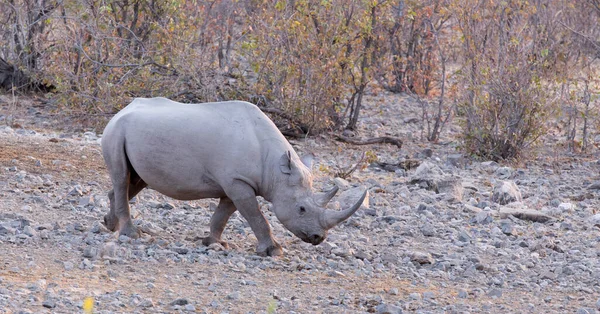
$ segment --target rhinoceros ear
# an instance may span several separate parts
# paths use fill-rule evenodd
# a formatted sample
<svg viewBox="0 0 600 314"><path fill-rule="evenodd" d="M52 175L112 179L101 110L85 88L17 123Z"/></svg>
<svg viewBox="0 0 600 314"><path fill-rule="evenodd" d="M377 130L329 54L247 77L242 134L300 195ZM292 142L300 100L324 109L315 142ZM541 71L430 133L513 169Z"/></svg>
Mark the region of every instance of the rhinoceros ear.
<svg viewBox="0 0 600 314"><path fill-rule="evenodd" d="M315 157L313 153L309 153L307 154L302 156L301 159L302 162L307 168L312 169L312 166L314 158Z"/></svg>
<svg viewBox="0 0 600 314"><path fill-rule="evenodd" d="M292 173L291 156L291 152L289 151L285 152L280 159L280 171L286 174L290 174Z"/></svg>

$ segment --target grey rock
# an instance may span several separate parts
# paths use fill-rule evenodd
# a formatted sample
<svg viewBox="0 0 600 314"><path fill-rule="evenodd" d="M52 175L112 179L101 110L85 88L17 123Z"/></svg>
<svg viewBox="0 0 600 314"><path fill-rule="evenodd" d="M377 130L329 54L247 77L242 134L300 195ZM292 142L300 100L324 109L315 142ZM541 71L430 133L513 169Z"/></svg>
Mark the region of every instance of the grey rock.
<svg viewBox="0 0 600 314"><path fill-rule="evenodd" d="M42 304L43 307L52 309L56 307L56 302L54 300L50 299L47 299L43 301Z"/></svg>
<svg viewBox="0 0 600 314"><path fill-rule="evenodd" d="M574 210L575 209L575 205L571 203L561 203L558 205L558 209L563 212L570 212Z"/></svg>
<svg viewBox="0 0 600 314"><path fill-rule="evenodd" d="M464 290L460 289L462 290L459 290L458 294L458 298L462 298L463 299L468 297L468 293Z"/></svg>
<svg viewBox="0 0 600 314"><path fill-rule="evenodd" d="M487 295L490 297L494 297L501 298L502 296L502 290L497 288L494 288L489 291L488 291Z"/></svg>
<svg viewBox="0 0 600 314"><path fill-rule="evenodd" d="M154 303L152 299L151 298L147 298L141 301L141 302L137 304L138 307L143 308L149 308L154 307Z"/></svg>
<svg viewBox="0 0 600 314"><path fill-rule="evenodd" d="M189 301L187 299L183 298L179 298L170 303L170 305L176 305L183 306L189 304Z"/></svg>
<svg viewBox="0 0 600 314"><path fill-rule="evenodd" d="M100 257L105 258L114 258L117 256L118 244L114 242L111 241L103 245L103 246L100 251Z"/></svg>
<svg viewBox="0 0 600 314"><path fill-rule="evenodd" d="M238 300L240 299L240 295L239 291L234 291L236 292L233 292L227 295L227 299L232 300Z"/></svg>
<svg viewBox="0 0 600 314"><path fill-rule="evenodd" d="M64 269L68 271L74 269L74 264L72 262L68 261L64 262L63 265Z"/></svg>
<svg viewBox="0 0 600 314"><path fill-rule="evenodd" d="M429 148L426 148L416 154L415 153L415 158L421 159L430 158L433 156L433 150Z"/></svg>
<svg viewBox="0 0 600 314"><path fill-rule="evenodd" d="M501 205L505 205L512 202L518 202L522 201L522 197L520 192L516 184L512 181L502 181L501 183L495 186L493 192L492 197L492 201Z"/></svg>
<svg viewBox="0 0 600 314"><path fill-rule="evenodd" d="M97 254L98 250L97 248L92 246L89 246L84 249L83 256L86 258L95 258Z"/></svg>
<svg viewBox="0 0 600 314"><path fill-rule="evenodd" d="M184 307L185 310L189 312L194 312L196 311L196 307L192 304L186 304Z"/></svg>
<svg viewBox="0 0 600 314"><path fill-rule="evenodd" d="M188 254L189 250L188 248L182 247L173 247L172 250L177 253L182 255L187 254Z"/></svg>
<svg viewBox="0 0 600 314"><path fill-rule="evenodd" d="M32 227L28 225L23 228L23 233L31 237L35 237L37 234L37 232Z"/></svg>
<svg viewBox="0 0 600 314"><path fill-rule="evenodd" d="M435 228L432 224L428 223L427 223L422 226L421 227L420 229L423 235L427 237L432 237L436 235L436 230Z"/></svg>
<svg viewBox="0 0 600 314"><path fill-rule="evenodd" d="M449 165L456 167L461 169L465 167L466 161L463 155L461 154L451 154L447 156L446 160L446 164Z"/></svg>
<svg viewBox="0 0 600 314"><path fill-rule="evenodd" d="M445 174L438 166L433 163L429 161L425 161L419 165L410 179L410 184L418 184L423 187L429 190L433 190L437 191L438 187L438 183L442 180Z"/></svg>
<svg viewBox="0 0 600 314"><path fill-rule="evenodd" d="M453 200L458 201L462 201L464 193L464 188L460 179L456 178L441 178L437 184L437 189L433 189L438 193L444 193L450 195Z"/></svg>
<svg viewBox="0 0 600 314"><path fill-rule="evenodd" d="M497 162L493 161L486 161L481 163L480 165L482 169L492 172L496 170L499 166L499 165Z"/></svg>
<svg viewBox="0 0 600 314"><path fill-rule="evenodd" d="M342 178L338 177L334 177L333 181L338 188L342 190L346 190L346 189L350 188L350 183L346 180Z"/></svg>
<svg viewBox="0 0 600 314"><path fill-rule="evenodd" d="M422 295L424 300L436 299L435 298L435 293L431 291L427 291L422 293L424 294Z"/></svg>
<svg viewBox="0 0 600 314"><path fill-rule="evenodd" d="M509 167L498 167L494 172L495 175L501 179L509 179L512 175L513 173L513 169Z"/></svg>
<svg viewBox="0 0 600 314"><path fill-rule="evenodd" d="M354 257L361 260L371 260L372 258L371 254L370 254L363 250L358 250L354 252Z"/></svg>
<svg viewBox="0 0 600 314"><path fill-rule="evenodd" d="M587 220L592 226L600 227L600 213L594 215L589 217ZM0 234L2 233L1 229L1 225L0 228Z"/></svg>
<svg viewBox="0 0 600 314"><path fill-rule="evenodd" d="M540 223L547 222L553 218L540 212L535 210L524 208L517 208L519 209L504 207L499 210L500 218L506 218L510 216L513 216L520 219L525 220L536 222L542 222Z"/></svg>
<svg viewBox="0 0 600 314"><path fill-rule="evenodd" d="M410 255L411 261L422 265L425 264L431 264L435 263L435 261L432 255L428 253L419 251L413 251Z"/></svg>
<svg viewBox="0 0 600 314"><path fill-rule="evenodd" d="M376 308L376 313L381 314L399 314L403 313L402 309L401 308L391 304L381 303Z"/></svg>
<svg viewBox="0 0 600 314"><path fill-rule="evenodd" d="M79 185L77 185L72 188L72 189L68 194L68 195L73 196L78 196L80 197L84 195L84 193L83 188Z"/></svg>
<svg viewBox="0 0 600 314"><path fill-rule="evenodd" d="M513 223L509 220L503 220L501 221L500 222L500 227L502 232L507 235L512 235L514 231Z"/></svg>
<svg viewBox="0 0 600 314"><path fill-rule="evenodd" d="M346 208L350 207L355 204L358 199L362 196L362 194L366 189L364 186L361 186L349 189L340 193L338 197L340 204L340 208ZM367 190L367 194L362 204L363 208L369 208L369 202L370 194L368 190Z"/></svg>
<svg viewBox="0 0 600 314"><path fill-rule="evenodd" d="M79 200L79 205L82 206L94 205L94 197L92 196L87 196L85 197L81 197Z"/></svg>
<svg viewBox="0 0 600 314"><path fill-rule="evenodd" d="M93 226L90 228L90 232L95 233L93 234L108 233L110 232L106 227L105 225L99 222L95 222Z"/></svg>
<svg viewBox="0 0 600 314"><path fill-rule="evenodd" d="M483 224L484 225L493 222L493 218L490 213L491 212L486 211L482 211L478 213L477 213L473 219L472 222L479 224Z"/></svg>
<svg viewBox="0 0 600 314"><path fill-rule="evenodd" d="M600 181L595 181L597 182L594 182L587 187L588 189L595 190L600 190Z"/></svg>
<svg viewBox="0 0 600 314"><path fill-rule="evenodd" d="M467 243L471 241L471 237L466 231L462 230L463 231L460 231L457 239L461 242L467 242Z"/></svg>

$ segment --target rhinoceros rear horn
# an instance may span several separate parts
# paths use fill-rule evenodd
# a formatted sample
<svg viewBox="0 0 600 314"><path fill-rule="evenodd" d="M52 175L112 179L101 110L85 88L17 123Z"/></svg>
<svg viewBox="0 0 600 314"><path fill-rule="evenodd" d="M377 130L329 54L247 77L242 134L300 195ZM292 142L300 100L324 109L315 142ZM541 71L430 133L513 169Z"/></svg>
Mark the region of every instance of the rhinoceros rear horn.
<svg viewBox="0 0 600 314"><path fill-rule="evenodd" d="M331 199L335 196L339 189L338 186L334 186L332 189L324 193L320 193L315 196L315 200L318 205L322 207L325 207Z"/></svg>
<svg viewBox="0 0 600 314"><path fill-rule="evenodd" d="M333 228L333 227L347 219L355 213L361 206L363 202L367 195L368 190L365 190L360 198L352 207L339 211L327 210L323 212L323 228L328 229Z"/></svg>

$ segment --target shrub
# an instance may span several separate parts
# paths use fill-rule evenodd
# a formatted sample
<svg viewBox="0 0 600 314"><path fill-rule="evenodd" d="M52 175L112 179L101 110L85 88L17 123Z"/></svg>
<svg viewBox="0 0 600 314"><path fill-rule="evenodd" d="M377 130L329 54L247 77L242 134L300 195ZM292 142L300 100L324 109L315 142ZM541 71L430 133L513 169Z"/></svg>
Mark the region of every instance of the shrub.
<svg viewBox="0 0 600 314"><path fill-rule="evenodd" d="M546 74L552 69L551 61L562 53L558 38L561 34L553 17L555 7L550 7L538 2L512 1L497 2L485 0L467 1L454 7L463 39L461 51L466 60L461 71L460 84L463 88L460 110L466 115L463 138L466 151L475 155L494 160L517 158L545 132L547 120L555 107L558 91L557 84L561 77Z"/></svg>

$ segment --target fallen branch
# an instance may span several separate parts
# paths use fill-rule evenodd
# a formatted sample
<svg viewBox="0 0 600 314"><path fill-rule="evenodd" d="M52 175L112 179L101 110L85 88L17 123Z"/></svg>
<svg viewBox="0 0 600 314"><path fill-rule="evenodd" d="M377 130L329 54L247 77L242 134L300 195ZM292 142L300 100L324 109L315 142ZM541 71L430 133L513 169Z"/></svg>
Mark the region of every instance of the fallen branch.
<svg viewBox="0 0 600 314"><path fill-rule="evenodd" d="M335 135L336 139L340 141L349 143L355 145L366 145L382 143L383 144L390 144L395 145L399 148L402 148L403 142L401 139L387 136L383 137L370 138L365 140L362 140L346 137L342 135Z"/></svg>

